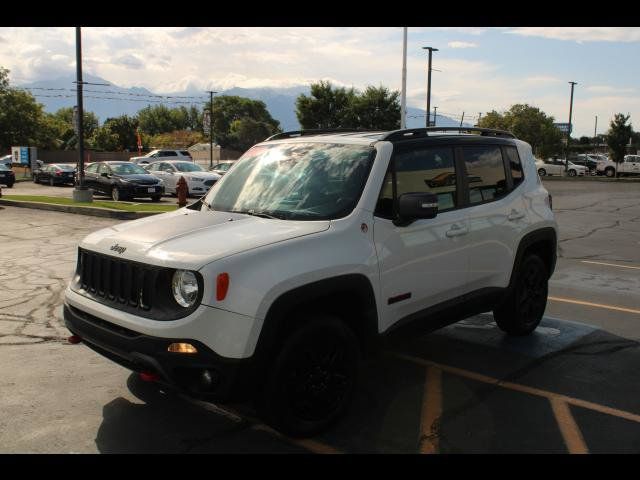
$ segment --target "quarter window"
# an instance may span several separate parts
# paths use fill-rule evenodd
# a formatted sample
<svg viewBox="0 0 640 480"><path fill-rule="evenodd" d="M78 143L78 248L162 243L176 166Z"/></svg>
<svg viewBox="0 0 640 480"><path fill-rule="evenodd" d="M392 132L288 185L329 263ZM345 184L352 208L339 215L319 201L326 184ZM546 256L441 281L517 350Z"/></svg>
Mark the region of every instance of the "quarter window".
<svg viewBox="0 0 640 480"><path fill-rule="evenodd" d="M519 156L516 147L508 146L503 148L504 149L511 173L511 176L513 180L513 188L516 188L523 180L523 171Z"/></svg>
<svg viewBox="0 0 640 480"><path fill-rule="evenodd" d="M502 157L501 151L499 146L475 146L473 147L463 147L462 149L468 184L470 205L478 204L498 199L509 193L506 181L505 168Z"/></svg>
<svg viewBox="0 0 640 480"><path fill-rule="evenodd" d="M93 164L89 165L86 169L87 172L92 173L96 173L99 165L100 164Z"/></svg>

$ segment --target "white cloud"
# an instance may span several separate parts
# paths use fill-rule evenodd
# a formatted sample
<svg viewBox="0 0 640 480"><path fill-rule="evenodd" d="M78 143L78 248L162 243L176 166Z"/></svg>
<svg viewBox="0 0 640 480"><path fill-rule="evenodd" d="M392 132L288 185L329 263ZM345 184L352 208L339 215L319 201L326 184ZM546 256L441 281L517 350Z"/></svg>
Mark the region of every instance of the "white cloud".
<svg viewBox="0 0 640 480"><path fill-rule="evenodd" d="M585 90L596 94L629 93L633 93L637 90L634 88L623 88L606 85L594 85L585 87Z"/></svg>
<svg viewBox="0 0 640 480"><path fill-rule="evenodd" d="M476 43L460 41L452 41L447 44L449 48L458 49L473 48L477 48L478 46Z"/></svg>
<svg viewBox="0 0 640 480"><path fill-rule="evenodd" d="M640 42L640 28L634 27L519 27L505 30L505 33L526 36L543 37L543 38L559 40L567 40L579 42L594 42L598 41L613 42Z"/></svg>

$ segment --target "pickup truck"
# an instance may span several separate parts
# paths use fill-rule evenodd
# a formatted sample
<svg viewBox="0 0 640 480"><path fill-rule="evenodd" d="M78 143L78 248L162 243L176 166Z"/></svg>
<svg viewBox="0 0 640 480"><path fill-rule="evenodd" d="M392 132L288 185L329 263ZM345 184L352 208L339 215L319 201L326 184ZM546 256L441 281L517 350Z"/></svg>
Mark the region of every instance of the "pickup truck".
<svg viewBox="0 0 640 480"><path fill-rule="evenodd" d="M605 175L608 177L615 177L617 172L618 176L636 175L640 175L640 155L625 155L622 162L618 164L610 160L604 161L599 161L597 165L597 175Z"/></svg>

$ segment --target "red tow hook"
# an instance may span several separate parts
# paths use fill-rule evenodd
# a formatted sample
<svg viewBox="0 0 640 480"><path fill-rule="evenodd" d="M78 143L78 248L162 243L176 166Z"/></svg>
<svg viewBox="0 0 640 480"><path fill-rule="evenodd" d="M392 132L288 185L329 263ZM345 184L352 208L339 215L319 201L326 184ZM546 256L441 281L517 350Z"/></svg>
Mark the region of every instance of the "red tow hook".
<svg viewBox="0 0 640 480"><path fill-rule="evenodd" d="M151 372L140 372L139 376L142 381L149 382L154 382L159 381L160 377L157 373Z"/></svg>
<svg viewBox="0 0 640 480"><path fill-rule="evenodd" d="M82 342L82 338L76 335L72 335L68 337L68 342L71 344L77 344Z"/></svg>

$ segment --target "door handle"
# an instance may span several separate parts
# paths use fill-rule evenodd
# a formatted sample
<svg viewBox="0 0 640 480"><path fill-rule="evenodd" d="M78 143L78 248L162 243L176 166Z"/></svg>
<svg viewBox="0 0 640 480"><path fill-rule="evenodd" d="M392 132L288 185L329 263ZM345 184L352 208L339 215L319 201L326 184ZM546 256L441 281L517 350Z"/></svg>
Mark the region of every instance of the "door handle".
<svg viewBox="0 0 640 480"><path fill-rule="evenodd" d="M521 219L525 217L525 213L517 210L516 209L512 209L510 214L508 215L508 219L509 221L513 221Z"/></svg>
<svg viewBox="0 0 640 480"><path fill-rule="evenodd" d="M464 235L468 233L468 229L466 227L462 227L456 224L453 224L450 230L446 231L446 236L450 238L453 237Z"/></svg>

